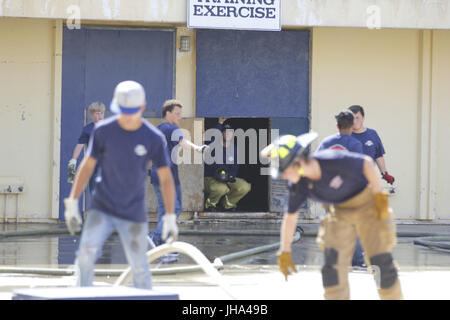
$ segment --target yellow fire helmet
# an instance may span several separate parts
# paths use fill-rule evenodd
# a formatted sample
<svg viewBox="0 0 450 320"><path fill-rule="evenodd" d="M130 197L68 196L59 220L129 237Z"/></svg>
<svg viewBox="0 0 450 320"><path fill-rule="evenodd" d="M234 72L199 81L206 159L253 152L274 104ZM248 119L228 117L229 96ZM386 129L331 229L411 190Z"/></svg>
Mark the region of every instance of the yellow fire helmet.
<svg viewBox="0 0 450 320"><path fill-rule="evenodd" d="M261 152L262 156L270 159L271 167L271 176L275 179L279 178L282 174L290 165L299 160L300 157L308 152L308 147L319 135L315 132L311 131L311 132L298 136L292 135L283 135L277 140L266 147Z"/></svg>

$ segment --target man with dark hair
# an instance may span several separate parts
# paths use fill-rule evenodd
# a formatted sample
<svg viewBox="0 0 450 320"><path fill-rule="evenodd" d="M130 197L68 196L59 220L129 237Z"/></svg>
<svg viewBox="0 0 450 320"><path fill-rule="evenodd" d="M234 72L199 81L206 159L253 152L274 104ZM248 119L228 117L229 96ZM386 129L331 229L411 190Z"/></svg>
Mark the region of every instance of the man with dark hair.
<svg viewBox="0 0 450 320"><path fill-rule="evenodd" d="M178 172L178 168L176 156L177 152L172 151L179 145L184 148L193 150L199 152L203 152L206 147L205 145L201 146L196 145L183 137L182 131L179 126L182 116L182 105L180 101L173 99L165 101L162 107L162 116L164 121L156 127L162 132L166 139L167 143L167 149L170 159L170 166L175 185L176 196L175 203L175 213L177 217L181 214L182 208L182 194L181 185ZM156 246L160 245L165 242L161 238L162 226L163 228L162 219L166 211L159 183L156 166L152 166L151 173L151 180L158 202L158 223L155 229L150 236L151 239ZM176 262L178 254L169 254L163 257L163 262Z"/></svg>
<svg viewBox="0 0 450 320"><path fill-rule="evenodd" d="M347 151L363 154L363 148L361 142L351 136L354 119L353 111L347 110L342 110L339 114L335 116L337 122L337 126L339 133L324 138L316 151L331 149ZM359 238L357 238L356 243L355 249L352 261L352 266L357 267L365 267L364 254Z"/></svg>
<svg viewBox="0 0 450 320"><path fill-rule="evenodd" d="M339 114L335 116L339 133L331 135L323 139L317 150L318 151L326 149L331 149L344 150L352 152L363 153L363 150L361 142L351 136L352 132L354 117L352 112L348 110L342 110Z"/></svg>
<svg viewBox="0 0 450 320"><path fill-rule="evenodd" d="M374 160L378 167L381 173L383 179L388 183L392 185L396 179L388 173L385 162L384 157L385 151L382 143L380 138L378 134L374 129L366 128L364 126L365 115L363 107L359 105L351 105L348 109L352 111L355 117L352 136L361 142L363 146L363 153L369 156Z"/></svg>
<svg viewBox="0 0 450 320"><path fill-rule="evenodd" d="M289 201L281 224L280 249L277 255L278 264L286 279L290 273L297 271L291 255L291 246L297 224L300 207L308 198L329 205L331 209L323 220L317 236L317 242L324 253L324 264L321 270L325 299L350 299L350 292L348 282L348 268L353 254L356 237L360 237L370 265L376 273L375 278L378 288L378 294L381 299L403 299L402 292L396 266L392 254L392 249L396 242L396 234L392 211L389 207L387 193L383 191L380 180L377 176L372 159L366 155L329 149L317 152L310 156L308 150L309 146L317 138L317 133L313 132L296 137L292 135L283 136L262 150L261 155L270 158L272 177L288 180L289 186Z"/></svg>

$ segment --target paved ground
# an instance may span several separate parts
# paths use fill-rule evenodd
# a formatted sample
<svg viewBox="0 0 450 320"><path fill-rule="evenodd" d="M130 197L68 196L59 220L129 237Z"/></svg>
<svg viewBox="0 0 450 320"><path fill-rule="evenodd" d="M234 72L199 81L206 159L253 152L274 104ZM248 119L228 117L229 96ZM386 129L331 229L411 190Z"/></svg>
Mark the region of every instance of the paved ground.
<svg viewBox="0 0 450 320"><path fill-rule="evenodd" d="M285 282L277 267L274 250L242 258L225 263L222 273L224 281L229 284L232 294L239 299L322 299L322 283L320 269L323 262L323 257L315 242L314 236L319 224L304 222L303 226L306 232L304 238L293 245L293 257L300 271ZM399 233L398 244L394 250L394 257L400 267L400 277L406 299L450 299L450 255L449 251L431 249L413 244L413 235L426 234L450 234L450 224L421 224L410 223L396 225ZM216 258L230 253L278 242L279 221L268 222L253 220L241 220L216 222L198 219L199 221L187 221L180 225L181 232L179 240L193 244L204 253L211 262ZM65 234L43 234L41 235L5 237L0 235L0 263L2 267L67 269L72 265L79 237L71 237ZM155 290L179 293L181 299L206 300L227 299L231 297L202 272L171 275L153 275L153 281ZM8 273L0 273L0 299L11 299L13 289L21 288L57 286L71 286L75 283L73 275L64 276ZM364 271L352 271L349 275L352 299L378 299L373 276ZM97 269L107 269L122 270L127 266L117 235L113 235L105 244L103 253L98 262ZM64 230L64 225L36 224L0 225L0 231L7 232ZM152 263L153 271L160 268L193 265L193 260L183 254L178 263L171 265L162 265L158 262ZM95 285L110 285L118 278L114 276L97 276ZM240 231L248 234L237 235Z"/></svg>

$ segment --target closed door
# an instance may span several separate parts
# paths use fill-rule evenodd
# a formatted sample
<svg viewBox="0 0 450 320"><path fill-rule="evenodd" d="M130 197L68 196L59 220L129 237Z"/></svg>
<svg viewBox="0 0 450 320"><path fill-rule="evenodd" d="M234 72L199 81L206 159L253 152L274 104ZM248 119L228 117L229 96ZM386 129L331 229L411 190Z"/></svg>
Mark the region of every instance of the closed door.
<svg viewBox="0 0 450 320"><path fill-rule="evenodd" d="M64 210L63 199L68 196L72 185L67 182L67 165L82 129L85 124L92 121L85 111L91 102L102 101L107 107L106 117L110 115L109 108L115 86L120 82L126 80L134 80L139 82L145 87L147 98L146 117L155 117L160 116L162 102L174 96L174 30L144 29L132 29L91 27L78 30L64 29L63 36L62 106L61 135L60 206L59 216L60 220L64 220ZM79 159L81 161L83 154Z"/></svg>

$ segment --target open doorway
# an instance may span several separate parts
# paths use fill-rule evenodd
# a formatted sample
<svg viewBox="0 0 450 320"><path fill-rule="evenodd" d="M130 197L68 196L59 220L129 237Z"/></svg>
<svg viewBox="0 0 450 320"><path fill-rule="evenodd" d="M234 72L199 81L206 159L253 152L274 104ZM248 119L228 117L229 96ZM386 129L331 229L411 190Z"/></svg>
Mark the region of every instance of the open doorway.
<svg viewBox="0 0 450 320"><path fill-rule="evenodd" d="M259 135L258 133L260 129L266 129L268 133L270 132L269 123L270 123L268 118L230 118L224 122L229 124L236 130L241 129L245 132L250 129L256 130L257 144L256 146L250 146L250 139L245 137L245 164L240 164L237 177L244 179L251 184L251 190L246 196L239 201L237 211L242 212L269 212L269 176L265 175L261 175L261 170L264 166L259 159L259 155L256 156L256 164L251 164L250 161L251 156L250 153L251 150L258 150L259 142ZM205 131L211 128L215 128L218 122L218 118L205 118L204 127L205 127ZM209 144L209 141L204 142ZM263 141L265 144L267 141Z"/></svg>

